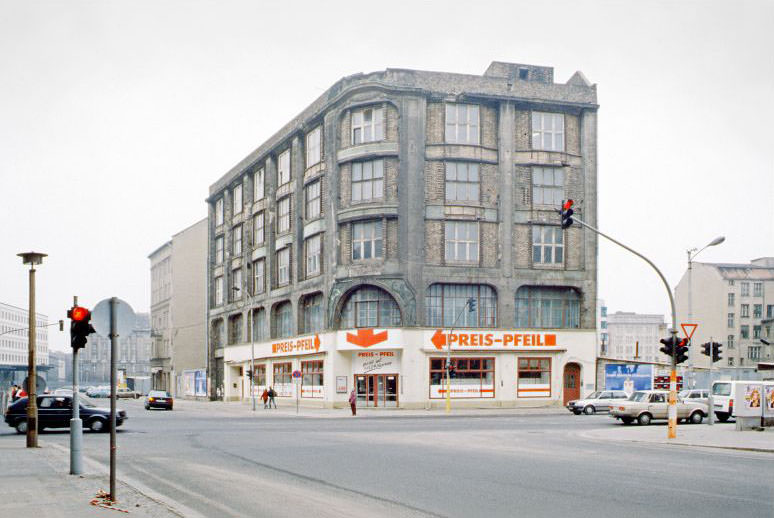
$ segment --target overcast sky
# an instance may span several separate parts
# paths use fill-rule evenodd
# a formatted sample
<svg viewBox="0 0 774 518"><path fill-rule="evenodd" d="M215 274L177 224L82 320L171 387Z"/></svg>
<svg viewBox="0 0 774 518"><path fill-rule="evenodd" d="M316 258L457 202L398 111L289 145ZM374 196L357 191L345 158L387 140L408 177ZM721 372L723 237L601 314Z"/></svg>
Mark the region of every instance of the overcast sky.
<svg viewBox="0 0 774 518"><path fill-rule="evenodd" d="M727 237L725 244L703 251L700 261L744 262L774 253L774 157L772 135L774 109L774 1L719 1L415 2L283 2L270 5L255 1L0 1L0 6L0 221L0 301L23 307L27 305L27 268L15 254L29 249L50 254L38 272L38 310L53 320L62 319L76 294L87 307L110 295L124 299L138 311L150 310L149 254L177 232L206 216L207 188L341 77L390 67L482 74L492 60L554 66L556 82L564 82L578 69L599 88L599 220L600 228L653 259L674 287L687 267L685 249L703 246L719 234ZM642 260L600 240L599 293L611 310L668 313L668 301L657 277ZM66 334L53 329L48 336L53 349L66 348Z"/></svg>

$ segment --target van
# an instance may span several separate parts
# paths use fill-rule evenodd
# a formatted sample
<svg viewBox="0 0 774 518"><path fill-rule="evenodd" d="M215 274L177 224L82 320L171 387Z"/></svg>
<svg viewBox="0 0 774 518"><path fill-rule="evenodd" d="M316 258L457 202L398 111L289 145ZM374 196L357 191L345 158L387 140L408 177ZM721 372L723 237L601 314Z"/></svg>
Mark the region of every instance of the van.
<svg viewBox="0 0 774 518"><path fill-rule="evenodd" d="M725 380L712 382L712 392L713 404L715 415L720 422L725 422L732 417L736 417L734 407L734 395L736 391L736 385L745 384L759 384L764 383L760 380Z"/></svg>

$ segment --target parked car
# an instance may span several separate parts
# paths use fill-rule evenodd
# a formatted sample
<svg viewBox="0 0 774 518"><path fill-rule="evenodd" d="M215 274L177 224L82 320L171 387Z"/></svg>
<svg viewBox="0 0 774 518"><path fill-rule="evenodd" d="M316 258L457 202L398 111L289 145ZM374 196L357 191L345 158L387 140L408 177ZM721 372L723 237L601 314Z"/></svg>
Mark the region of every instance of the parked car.
<svg viewBox="0 0 774 518"><path fill-rule="evenodd" d="M38 415L38 429L42 430L46 428L69 428L72 415L72 396L45 395L37 397ZM79 399L80 416L85 427L90 429L94 432L109 430L110 410L96 406L92 401L85 397ZM28 398L24 397L10 405L5 415L5 422L10 426L16 429L17 433L24 434L27 430L27 408ZM127 418L126 411L117 409L116 414L116 426L121 426Z"/></svg>
<svg viewBox="0 0 774 518"><path fill-rule="evenodd" d="M627 400L621 401L612 406L610 410L610 416L627 424L632 424L635 420L641 425L648 425L654 420L663 420L668 419L668 404L669 392L661 390L637 391ZM694 424L700 424L706 416L708 411L707 405L698 402L694 403L688 403L678 400L676 404L678 421L682 419Z"/></svg>
<svg viewBox="0 0 774 518"><path fill-rule="evenodd" d="M55 395L70 396L74 395L72 389L66 388L57 388L53 393Z"/></svg>
<svg viewBox="0 0 774 518"><path fill-rule="evenodd" d="M116 398L125 398L138 399L140 396L140 394L131 389L125 388L118 388L116 394Z"/></svg>
<svg viewBox="0 0 774 518"><path fill-rule="evenodd" d="M567 405L568 410L577 415L583 413L590 415L602 411L608 411L610 406L621 400L625 400L629 397L627 393L621 390L611 390L609 391L595 391L583 399L569 401Z"/></svg>
<svg viewBox="0 0 774 518"><path fill-rule="evenodd" d="M699 402L708 405L709 397L709 390L705 389L688 389L678 392L678 399L686 402L687 403Z"/></svg>
<svg viewBox="0 0 774 518"><path fill-rule="evenodd" d="M145 401L145 409L148 410L152 408L161 408L169 410L173 410L173 399L166 391L150 390Z"/></svg>
<svg viewBox="0 0 774 518"><path fill-rule="evenodd" d="M93 398L110 398L110 387L99 386L101 387L91 387L87 390L86 395Z"/></svg>

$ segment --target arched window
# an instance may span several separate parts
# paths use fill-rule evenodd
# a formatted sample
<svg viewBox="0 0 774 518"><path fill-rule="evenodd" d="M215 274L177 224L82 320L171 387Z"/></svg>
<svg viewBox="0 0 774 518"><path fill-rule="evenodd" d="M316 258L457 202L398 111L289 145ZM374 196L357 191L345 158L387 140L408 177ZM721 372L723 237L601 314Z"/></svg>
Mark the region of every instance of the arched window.
<svg viewBox="0 0 774 518"><path fill-rule="evenodd" d="M480 284L431 284L426 291L426 325L433 327L444 327L449 328L453 326L473 328L478 327L495 327L497 318L497 297L495 291L491 286ZM468 303L471 298L474 302L472 312Z"/></svg>
<svg viewBox="0 0 774 518"><path fill-rule="evenodd" d="M389 293L375 286L362 286L351 293L345 303L340 318L340 328L367 327L392 327L401 325L401 313L398 305Z"/></svg>
<svg viewBox="0 0 774 518"><path fill-rule="evenodd" d="M282 338L292 336L293 332L292 319L292 306L289 300L279 303L274 307L273 331L273 338Z"/></svg>
<svg viewBox="0 0 774 518"><path fill-rule="evenodd" d="M580 295L576 289L568 287L525 286L518 289L516 296L516 326L524 328L545 328L549 329L580 328Z"/></svg>
<svg viewBox="0 0 774 518"><path fill-rule="evenodd" d="M303 322L302 333L310 333L322 331L323 327L323 313L322 308L323 298L320 292L303 297L301 301L301 308L303 316Z"/></svg>

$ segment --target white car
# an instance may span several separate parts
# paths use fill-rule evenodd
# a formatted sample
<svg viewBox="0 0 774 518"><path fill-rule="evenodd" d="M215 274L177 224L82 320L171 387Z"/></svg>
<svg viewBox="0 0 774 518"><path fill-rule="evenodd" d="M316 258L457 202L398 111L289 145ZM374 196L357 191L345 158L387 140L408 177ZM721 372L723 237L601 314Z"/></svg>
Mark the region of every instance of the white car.
<svg viewBox="0 0 774 518"><path fill-rule="evenodd" d="M587 415L591 415L601 411L609 411L610 406L629 397L627 393L621 390L611 390L607 391L595 391L583 399L569 401L567 405L568 410L577 415L584 413Z"/></svg>

